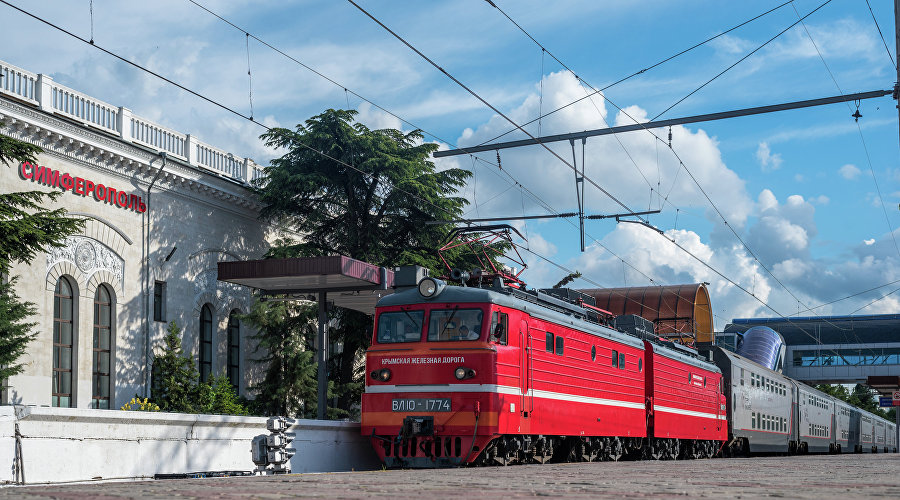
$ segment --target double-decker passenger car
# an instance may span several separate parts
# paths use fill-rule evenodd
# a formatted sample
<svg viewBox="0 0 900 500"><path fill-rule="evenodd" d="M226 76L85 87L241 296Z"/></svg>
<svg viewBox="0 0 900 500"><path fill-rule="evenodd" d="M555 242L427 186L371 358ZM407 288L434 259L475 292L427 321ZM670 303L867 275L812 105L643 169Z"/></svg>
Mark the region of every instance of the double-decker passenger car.
<svg viewBox="0 0 900 500"><path fill-rule="evenodd" d="M794 401L797 389L795 381L732 352L717 347L712 350L715 364L721 369L725 379L725 393L727 400L727 414L729 430L729 451L736 454L794 451L797 441L796 431L797 411Z"/></svg>
<svg viewBox="0 0 900 500"><path fill-rule="evenodd" d="M451 286L427 277L415 288L384 297L376 307L374 340L366 358L367 379L362 404L362 433L371 437L377 453L387 466L429 467L473 463L510 463L573 460L617 459L627 453L658 457L711 456L726 435L720 370L698 356L611 329L597 321L589 309L540 292L508 287L498 278L490 288Z"/></svg>

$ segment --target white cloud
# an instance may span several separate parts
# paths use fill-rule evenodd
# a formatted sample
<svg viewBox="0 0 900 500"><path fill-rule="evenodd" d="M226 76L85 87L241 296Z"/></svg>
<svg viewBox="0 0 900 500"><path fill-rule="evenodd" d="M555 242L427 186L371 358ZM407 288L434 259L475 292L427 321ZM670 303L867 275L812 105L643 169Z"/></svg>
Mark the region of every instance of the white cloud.
<svg viewBox="0 0 900 500"><path fill-rule="evenodd" d="M863 241L866 246L870 246L874 244L876 240L873 238L871 239L867 239Z"/></svg>
<svg viewBox="0 0 900 500"><path fill-rule="evenodd" d="M848 180L855 180L861 173L860 169L854 165L850 164L846 164L839 169L840 175L844 178Z"/></svg>
<svg viewBox="0 0 900 500"><path fill-rule="evenodd" d="M760 142L756 153L756 157L760 164L762 171L767 172L779 169L783 161L780 154L772 154L769 145L765 142Z"/></svg>
<svg viewBox="0 0 900 500"><path fill-rule="evenodd" d="M647 131L638 131L626 134L588 138L584 153L586 176L590 179L585 186L586 213L621 213L624 209L590 183L594 181L633 210L646 209L648 202L659 204L659 193L667 194L670 203L683 208L697 207L708 208L706 201L690 177L683 172L678 160ZM540 198L527 200L537 213L547 213L539 207L545 203L562 212L576 209L574 195L574 175L571 167L573 154L570 144L563 142L547 145L559 158L539 146L500 150L502 168ZM673 147L692 174L733 224L742 225L752 209L752 201L746 196L743 179L724 165L716 140L701 130L693 131L681 125L672 128ZM596 95L544 118L541 125L543 135L593 129L647 119L646 111L636 106L623 106L624 111L617 112L614 121L608 118L608 107L602 95ZM552 73L543 80L544 109L551 109L585 96L585 91L570 73ZM510 124L499 116L494 117L474 129L466 129L457 141L460 145L477 144L509 130ZM514 122L523 123L539 115L537 84L533 92L516 107L505 112ZM517 188L500 197L496 211L521 213L521 195ZM490 199L506 190L510 181L479 185L479 199ZM580 168L582 153L580 142L576 141L575 155ZM479 155L496 165L496 155L492 152ZM504 140L522 139L524 134L515 133L505 136ZM529 130L536 133L536 123L529 126Z"/></svg>

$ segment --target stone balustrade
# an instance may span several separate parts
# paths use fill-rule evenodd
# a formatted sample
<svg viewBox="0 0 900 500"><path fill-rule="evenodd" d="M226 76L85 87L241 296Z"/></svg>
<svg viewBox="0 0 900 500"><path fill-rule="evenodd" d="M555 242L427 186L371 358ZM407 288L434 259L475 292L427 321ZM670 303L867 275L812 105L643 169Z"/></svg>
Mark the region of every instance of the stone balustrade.
<svg viewBox="0 0 900 500"><path fill-rule="evenodd" d="M121 140L166 153L193 166L242 183L248 183L263 176L263 168L252 160L223 151L211 145L198 140L189 134L178 132L133 114L130 109L109 104L54 82L52 78L46 75L32 73L0 60L0 94L34 106L48 113L62 116L96 130L100 130L116 136Z"/></svg>

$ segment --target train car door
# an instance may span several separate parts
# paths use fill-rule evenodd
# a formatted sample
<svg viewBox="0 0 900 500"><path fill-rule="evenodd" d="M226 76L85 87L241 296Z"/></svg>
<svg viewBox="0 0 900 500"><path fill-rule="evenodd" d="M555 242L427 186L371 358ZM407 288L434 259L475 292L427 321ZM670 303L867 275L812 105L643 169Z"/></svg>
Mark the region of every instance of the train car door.
<svg viewBox="0 0 900 500"><path fill-rule="evenodd" d="M720 417L726 413L726 407L728 403L727 397L725 393L725 385L726 381L723 375L718 379L716 398L717 396L718 401L716 405L716 430L721 431L723 419Z"/></svg>
<svg viewBox="0 0 900 500"><path fill-rule="evenodd" d="M520 386L522 395L520 400L521 410L521 415L526 418L530 417L533 410L531 379L533 350L528 324L525 319L520 322L519 336L521 349L520 361Z"/></svg>

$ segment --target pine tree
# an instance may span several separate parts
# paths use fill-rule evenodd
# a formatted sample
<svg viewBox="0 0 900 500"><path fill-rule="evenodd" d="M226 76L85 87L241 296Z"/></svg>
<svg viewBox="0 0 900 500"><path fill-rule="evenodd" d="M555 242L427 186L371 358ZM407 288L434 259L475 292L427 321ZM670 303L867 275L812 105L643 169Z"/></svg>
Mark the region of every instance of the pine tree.
<svg viewBox="0 0 900 500"><path fill-rule="evenodd" d="M25 320L37 312L33 303L23 301L14 293L16 278L8 275L14 263L32 261L39 253L46 252L49 248L61 246L69 235L79 232L83 227L83 219L67 217L64 209L49 210L40 205L46 201L55 201L61 192L28 191L0 194L0 382L20 373L25 366L17 360L25 351L28 344L37 334L32 330L36 324ZM0 134L0 162L9 167L10 162L36 162L35 156L42 150L38 147Z"/></svg>
<svg viewBox="0 0 900 500"><path fill-rule="evenodd" d="M173 321L169 326L167 334L164 338L160 354L154 356L152 367L152 400L159 405L162 411L173 412L193 413L198 412L199 402L199 395L198 386L199 374L192 360L184 356L181 337L181 329Z"/></svg>
<svg viewBox="0 0 900 500"><path fill-rule="evenodd" d="M20 301L14 291L15 277L8 283L0 283L0 380L4 380L21 372L23 368L22 364L17 362L20 356L25 353L27 344L37 335L31 330L37 324L24 322L26 318L35 314L36 310L33 304Z"/></svg>
<svg viewBox="0 0 900 500"><path fill-rule="evenodd" d="M312 418L316 417L317 387L317 378L314 344L316 333L316 307L285 302L257 302L245 319L256 327L257 332L253 337L257 342L255 354L262 353L261 357L253 360L266 370L262 380L250 388L255 394L254 405L257 413L265 415L279 415Z"/></svg>

